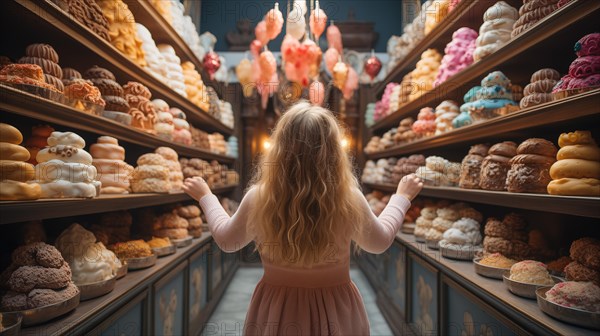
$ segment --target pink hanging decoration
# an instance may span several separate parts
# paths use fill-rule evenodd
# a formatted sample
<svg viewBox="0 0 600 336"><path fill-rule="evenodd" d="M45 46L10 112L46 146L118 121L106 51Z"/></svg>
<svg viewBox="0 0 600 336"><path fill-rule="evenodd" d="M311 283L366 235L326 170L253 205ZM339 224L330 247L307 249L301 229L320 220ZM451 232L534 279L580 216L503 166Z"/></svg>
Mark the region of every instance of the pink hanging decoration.
<svg viewBox="0 0 600 336"><path fill-rule="evenodd" d="M310 39L306 39L303 43L307 49L307 58L308 72L307 76L311 78L317 77L319 74L320 67L322 60L322 52L321 50L314 41ZM308 82L304 85L304 86L308 85Z"/></svg>
<svg viewBox="0 0 600 336"><path fill-rule="evenodd" d="M263 45L259 40L253 40L253 41L250 45L250 49L251 53L255 59L258 59L261 49L262 49Z"/></svg>
<svg viewBox="0 0 600 336"><path fill-rule="evenodd" d="M322 106L323 103L325 98L325 89L324 85L320 82L316 81L312 83L311 84L309 88L309 99L311 103L315 105Z"/></svg>
<svg viewBox="0 0 600 336"><path fill-rule="evenodd" d="M364 66L365 71L369 76L372 81L378 75L382 68L382 63L375 55L373 50L372 53L371 57L366 60Z"/></svg>
<svg viewBox="0 0 600 336"><path fill-rule="evenodd" d="M218 53L217 55L214 51L210 51L204 56L203 61L203 66L207 73L208 73L211 80L214 80L215 75L216 71L220 68L221 64L220 59Z"/></svg>
<svg viewBox="0 0 600 336"><path fill-rule="evenodd" d="M267 108L268 99L269 95L275 92L279 83L276 71L277 67L276 59L271 52L267 50L261 53L259 58L258 63L260 70L260 74L259 79L257 85L258 90L261 95L263 108Z"/></svg>
<svg viewBox="0 0 600 336"><path fill-rule="evenodd" d="M332 74L333 74L333 69L340 57L340 55L336 48L329 48L325 53L324 57L325 59L325 64L328 71Z"/></svg>
<svg viewBox="0 0 600 336"><path fill-rule="evenodd" d="M319 1L317 0L315 5L315 9L311 13L309 23L311 31L315 36L315 40L319 41L318 40L325 30L327 22L327 16L324 11L320 9Z"/></svg>
<svg viewBox="0 0 600 336"><path fill-rule="evenodd" d="M326 34L329 47L330 48L334 48L341 54L343 51L342 39L340 29L332 23L327 29L327 30Z"/></svg>
<svg viewBox="0 0 600 336"><path fill-rule="evenodd" d="M269 40L269 38L267 32L267 25L265 21L261 21L256 25L255 30L255 36L258 41L263 45L266 45Z"/></svg>
<svg viewBox="0 0 600 336"><path fill-rule="evenodd" d="M344 99L348 100L348 99L352 98L353 95L355 90L358 89L359 82L359 78L357 72L351 67L349 67L347 79L342 90L343 95Z"/></svg>
<svg viewBox="0 0 600 336"><path fill-rule="evenodd" d="M281 33L284 21L283 15L279 9L279 4L275 3L274 9L269 10L263 19L266 24L266 28L267 36L270 40L274 39Z"/></svg>

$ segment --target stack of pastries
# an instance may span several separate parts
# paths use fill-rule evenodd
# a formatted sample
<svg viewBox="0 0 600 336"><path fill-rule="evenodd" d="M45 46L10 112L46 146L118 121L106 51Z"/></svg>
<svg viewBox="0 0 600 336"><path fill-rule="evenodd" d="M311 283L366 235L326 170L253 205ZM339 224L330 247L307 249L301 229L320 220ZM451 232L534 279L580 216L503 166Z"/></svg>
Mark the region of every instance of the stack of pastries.
<svg viewBox="0 0 600 336"><path fill-rule="evenodd" d="M118 140L112 137L106 136L102 136L98 138L97 143L90 145L90 151L93 158L92 162L98 172L98 178L102 184L100 192L103 194L128 194L130 187L129 179L134 168L125 162L125 149L119 145Z"/></svg>
<svg viewBox="0 0 600 336"><path fill-rule="evenodd" d="M492 217L488 218L484 228L485 236L483 241L484 251L487 254L498 253L515 260L525 260L530 254L530 248L527 242L528 236L526 229L527 225L526 221L520 215L513 213L508 213L502 220Z"/></svg>
<svg viewBox="0 0 600 336"><path fill-rule="evenodd" d="M567 280L578 281L591 281L600 287L600 241L593 238L587 237L576 240L572 243L570 249L570 256L573 261L565 267L565 273Z"/></svg>
<svg viewBox="0 0 600 336"><path fill-rule="evenodd" d="M137 161L137 167L134 169L130 183L132 191L135 193L168 193L171 188L169 180L170 180L170 172L168 164L161 154L149 153L139 157Z"/></svg>
<svg viewBox="0 0 600 336"><path fill-rule="evenodd" d="M538 138L533 138L523 141L517 148L517 155L510 159L511 167L507 174L506 184L508 192L546 193L547 186L551 179L549 173L549 169L555 161L557 150L553 143L547 140Z"/></svg>
<svg viewBox="0 0 600 336"><path fill-rule="evenodd" d="M30 157L29 151L23 147L19 145L23 139L21 132L16 128L8 124L0 123L0 200L33 200L42 197L42 191L40 185L36 183L26 183L33 180L35 172L32 164L26 162Z"/></svg>
<svg viewBox="0 0 600 336"><path fill-rule="evenodd" d="M199 207L195 205L189 205L187 206L181 206L176 209L176 214L183 218L187 220L188 224L188 228L187 228L189 235L195 238L199 238L202 234L202 226L203 222L200 216L201 212Z"/></svg>
<svg viewBox="0 0 600 336"><path fill-rule="evenodd" d="M488 151L488 155L484 159L481 165L480 184L480 189L499 191L506 190L506 180L508 172L511 168L510 159L517 154L517 147L516 143L509 141L494 144Z"/></svg>
<svg viewBox="0 0 600 336"><path fill-rule="evenodd" d="M32 44L27 47L25 53L27 55L19 59L17 63L24 64L36 64L42 68L44 75L45 82L55 87L58 91L63 92L64 90L64 84L62 83L63 71L59 64L59 55L50 44Z"/></svg>

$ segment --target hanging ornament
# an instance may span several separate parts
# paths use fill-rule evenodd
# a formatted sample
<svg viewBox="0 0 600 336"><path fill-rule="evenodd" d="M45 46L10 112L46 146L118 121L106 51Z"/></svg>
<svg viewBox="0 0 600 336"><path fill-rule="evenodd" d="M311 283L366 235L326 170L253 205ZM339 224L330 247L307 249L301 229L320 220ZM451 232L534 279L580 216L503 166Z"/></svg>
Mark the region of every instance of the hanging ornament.
<svg viewBox="0 0 600 336"><path fill-rule="evenodd" d="M311 103L315 105L322 106L323 103L325 98L325 89L324 85L320 82L316 81L312 83L311 84L309 88L309 99Z"/></svg>
<svg viewBox="0 0 600 336"><path fill-rule="evenodd" d="M294 0L292 7L288 14L286 22L286 34L288 34L299 40L300 40L304 37L306 30L306 23L304 18L306 13L306 4L304 0Z"/></svg>
<svg viewBox="0 0 600 336"><path fill-rule="evenodd" d="M277 67L276 59L271 52L267 50L262 52L258 60L258 64L260 69L260 74L259 79L257 83L257 89L261 95L261 99L263 108L266 108L268 102L268 98L272 93L276 92L279 82L276 71Z"/></svg>
<svg viewBox="0 0 600 336"><path fill-rule="evenodd" d="M349 68L345 63L340 60L336 63L336 64L333 69L333 78L334 84L337 88L341 90L343 89L347 79L348 78Z"/></svg>
<svg viewBox="0 0 600 336"><path fill-rule="evenodd" d="M316 78L319 74L320 66L322 62L322 52L321 50L314 41L310 39L306 39L303 43L307 48L307 58L308 72L307 76L311 78ZM304 86L308 85L308 81L304 85Z"/></svg>
<svg viewBox="0 0 600 336"><path fill-rule="evenodd" d="M334 48L329 48L325 53L324 57L325 59L325 63L326 67L330 74L333 74L333 69L336 64L340 58L340 53Z"/></svg>
<svg viewBox="0 0 600 336"><path fill-rule="evenodd" d="M316 7L311 13L309 23L311 31L314 35L317 42L325 30L327 22L327 16L324 11L320 9L319 0L316 0Z"/></svg>
<svg viewBox="0 0 600 336"><path fill-rule="evenodd" d="M258 59L260 52L263 46L263 45L258 39L254 40L253 41L250 45L250 51L254 58L257 59Z"/></svg>
<svg viewBox="0 0 600 336"><path fill-rule="evenodd" d="M330 26L327 29L327 30L326 34L329 48L334 48L341 54L343 51L343 49L341 33L338 27L334 25L333 21Z"/></svg>
<svg viewBox="0 0 600 336"><path fill-rule="evenodd" d="M372 50L371 53L371 57L368 58L365 62L364 67L364 71L368 74L372 82L377 76L382 68L382 64L380 60L375 56L374 50Z"/></svg>
<svg viewBox="0 0 600 336"><path fill-rule="evenodd" d="M258 41L263 45L266 45L269 40L269 38L267 32L267 25L265 21L261 21L256 25L255 30L255 36Z"/></svg>
<svg viewBox="0 0 600 336"><path fill-rule="evenodd" d="M349 67L348 74L346 81L342 90L343 95L344 99L349 100L353 95L355 90L358 89L359 82L359 78L357 72L351 67Z"/></svg>
<svg viewBox="0 0 600 336"><path fill-rule="evenodd" d="M279 4L276 2L274 8L268 11L263 20L266 24L266 28L267 36L270 40L274 39L281 33L284 21L283 15L279 9Z"/></svg>
<svg viewBox="0 0 600 336"><path fill-rule="evenodd" d="M246 57L236 66L235 71L241 86L242 86L242 92L245 97L250 97L252 93L252 85L253 80L252 69L252 62Z"/></svg>
<svg viewBox="0 0 600 336"><path fill-rule="evenodd" d="M203 62L203 66L207 73L208 73L211 80L214 80L216 71L220 68L221 64L221 62L218 54L211 50L204 56Z"/></svg>

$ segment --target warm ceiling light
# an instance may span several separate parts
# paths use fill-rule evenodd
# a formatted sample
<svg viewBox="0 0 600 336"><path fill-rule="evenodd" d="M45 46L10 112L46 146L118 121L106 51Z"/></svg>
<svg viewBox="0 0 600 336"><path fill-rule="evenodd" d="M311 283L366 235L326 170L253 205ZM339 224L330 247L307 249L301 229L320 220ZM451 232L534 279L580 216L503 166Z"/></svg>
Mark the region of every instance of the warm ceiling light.
<svg viewBox="0 0 600 336"><path fill-rule="evenodd" d="M269 140L265 140L263 143L263 149L268 150L270 149L272 144L271 143Z"/></svg>
<svg viewBox="0 0 600 336"><path fill-rule="evenodd" d="M349 147L349 141L348 139L344 137L341 141L341 147L345 149Z"/></svg>

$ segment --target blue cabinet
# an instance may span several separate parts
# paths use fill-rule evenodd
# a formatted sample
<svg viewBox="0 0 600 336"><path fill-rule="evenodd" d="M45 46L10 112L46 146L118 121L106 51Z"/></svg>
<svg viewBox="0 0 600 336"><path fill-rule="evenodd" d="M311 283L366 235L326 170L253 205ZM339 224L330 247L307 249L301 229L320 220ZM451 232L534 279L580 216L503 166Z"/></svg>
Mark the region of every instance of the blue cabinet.
<svg viewBox="0 0 600 336"><path fill-rule="evenodd" d="M184 261L168 273L154 285L153 300L153 335L181 335L185 334L184 330L184 304L186 299L185 294L185 269L187 266L187 261Z"/></svg>
<svg viewBox="0 0 600 336"><path fill-rule="evenodd" d="M211 293L216 290L220 283L223 277L222 264L222 252L214 241L211 244L210 258L211 280ZM211 296L212 299L212 293Z"/></svg>
<svg viewBox="0 0 600 336"><path fill-rule="evenodd" d="M407 249L395 241L389 250L389 258L387 262L386 283L386 294L393 305L398 311L403 319L406 315L406 303L407 299L406 294L407 277L406 258Z"/></svg>
<svg viewBox="0 0 600 336"><path fill-rule="evenodd" d="M206 245L189 258L188 300L189 324L188 335L195 335L199 333L202 328L202 322L205 316L202 316L208 301L208 267L209 245Z"/></svg>
<svg viewBox="0 0 600 336"><path fill-rule="evenodd" d="M91 335L114 336L136 336L146 334L146 330L145 321L147 321L145 314L147 310L147 291L144 291L119 309L90 333Z"/></svg>
<svg viewBox="0 0 600 336"><path fill-rule="evenodd" d="M439 330L438 325L438 271L421 258L412 253L409 253L409 266L410 282L409 293L411 293L410 304L409 324L418 335L437 335Z"/></svg>

